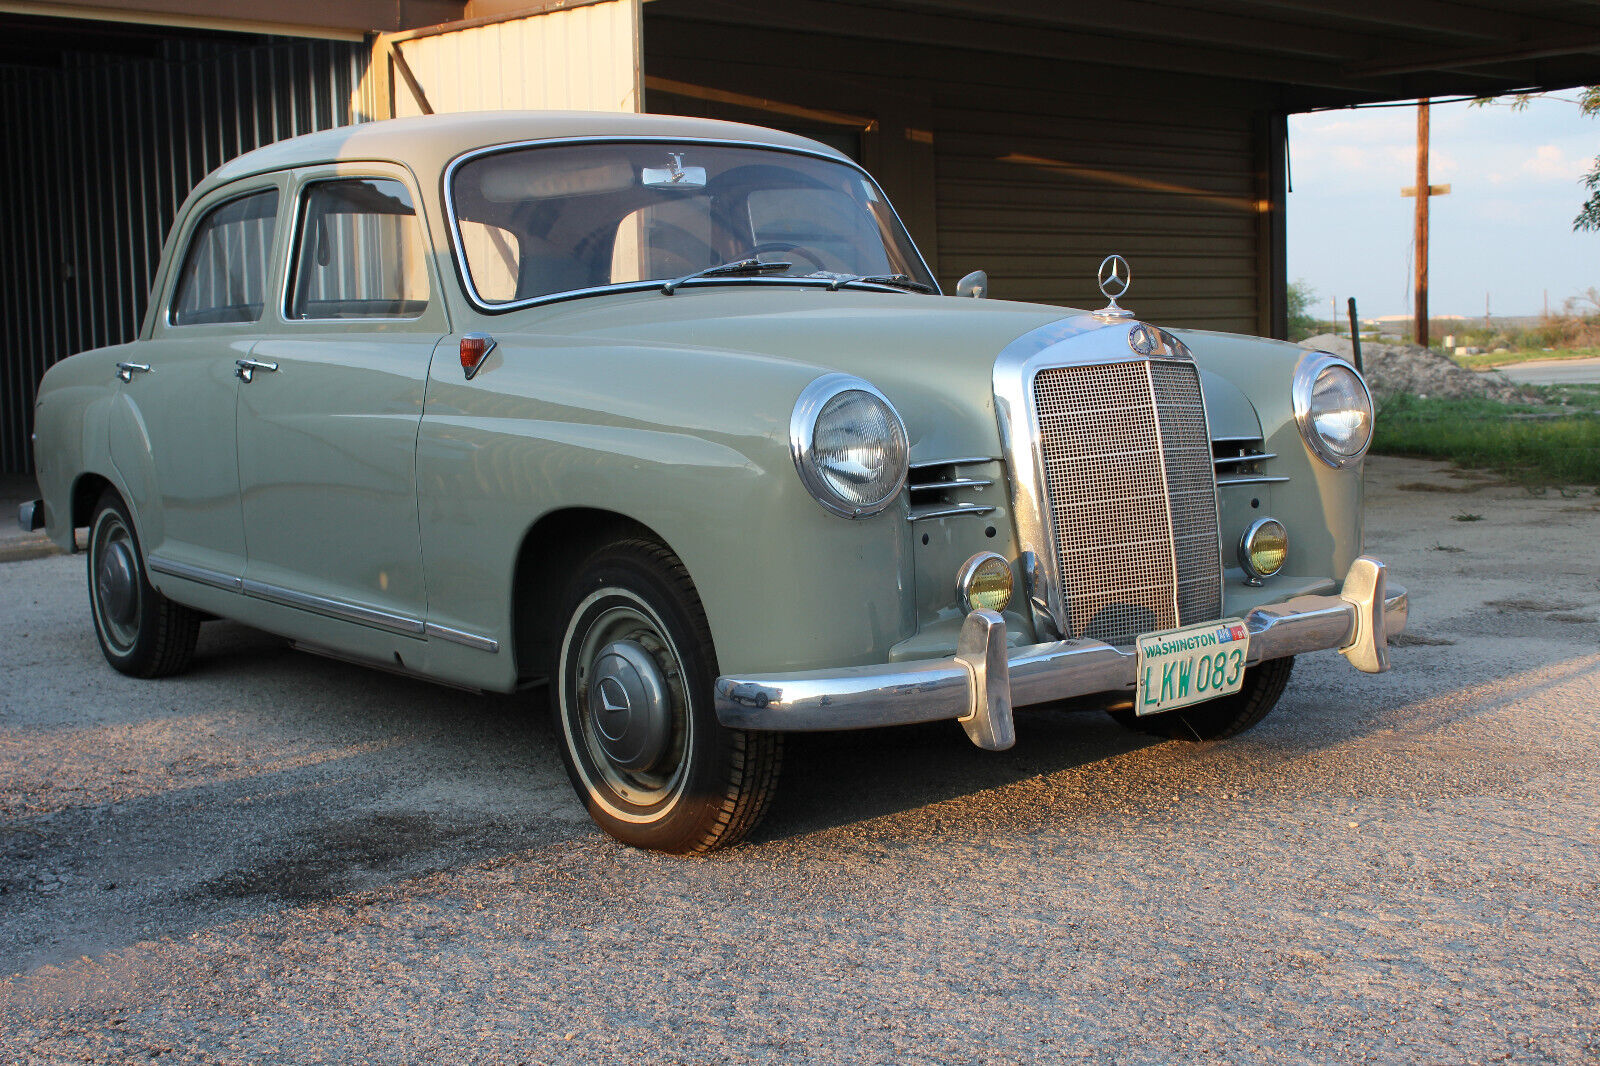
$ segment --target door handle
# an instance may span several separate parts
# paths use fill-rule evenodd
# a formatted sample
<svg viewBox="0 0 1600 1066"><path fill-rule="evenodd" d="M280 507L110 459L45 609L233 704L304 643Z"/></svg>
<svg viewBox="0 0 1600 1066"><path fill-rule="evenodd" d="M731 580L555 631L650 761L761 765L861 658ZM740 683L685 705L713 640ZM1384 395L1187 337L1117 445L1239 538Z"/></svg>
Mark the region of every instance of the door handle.
<svg viewBox="0 0 1600 1066"><path fill-rule="evenodd" d="M236 368L235 375L243 382L249 384L253 379L253 375L255 371L275 372L279 370L279 365L273 362L245 358L236 360Z"/></svg>
<svg viewBox="0 0 1600 1066"><path fill-rule="evenodd" d="M129 362L118 362L116 366L116 376L125 383L131 382L134 373L151 373L152 367L148 364Z"/></svg>

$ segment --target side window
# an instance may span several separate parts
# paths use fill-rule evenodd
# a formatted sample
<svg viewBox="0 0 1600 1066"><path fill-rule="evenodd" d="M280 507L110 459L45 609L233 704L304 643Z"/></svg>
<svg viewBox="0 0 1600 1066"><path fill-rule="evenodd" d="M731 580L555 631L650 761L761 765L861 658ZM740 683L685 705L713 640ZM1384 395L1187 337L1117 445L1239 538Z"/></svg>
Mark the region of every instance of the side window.
<svg viewBox="0 0 1600 1066"><path fill-rule="evenodd" d="M270 189L228 201L210 210L193 230L170 310L172 325L258 321L263 310L278 201L278 190Z"/></svg>
<svg viewBox="0 0 1600 1066"><path fill-rule="evenodd" d="M356 179L321 182L310 187L304 195L291 286L290 319L414 318L427 307L429 289L426 270L426 245L409 192L401 182L387 179Z"/></svg>

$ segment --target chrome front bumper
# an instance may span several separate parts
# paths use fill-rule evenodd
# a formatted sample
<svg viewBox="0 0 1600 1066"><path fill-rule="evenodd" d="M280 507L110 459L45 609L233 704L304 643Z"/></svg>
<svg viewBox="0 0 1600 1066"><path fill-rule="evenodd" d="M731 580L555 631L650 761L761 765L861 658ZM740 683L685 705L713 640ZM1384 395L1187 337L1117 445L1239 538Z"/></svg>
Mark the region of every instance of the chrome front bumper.
<svg viewBox="0 0 1600 1066"><path fill-rule="evenodd" d="M977 746L1000 751L1015 743L1011 708L1089 694L1135 690L1137 652L1091 640L1071 640L1008 649L1004 620L996 613L982 610L969 613L953 657L755 677L720 676L715 691L717 715L724 725L753 731L818 731L863 728L948 719L957 719ZM1363 672L1376 673L1388 670L1387 637L1404 629L1408 613L1407 593L1400 587L1387 588L1385 564L1364 555L1353 562L1339 595L1301 597L1253 608L1244 617L1250 633L1249 664L1335 647Z"/></svg>

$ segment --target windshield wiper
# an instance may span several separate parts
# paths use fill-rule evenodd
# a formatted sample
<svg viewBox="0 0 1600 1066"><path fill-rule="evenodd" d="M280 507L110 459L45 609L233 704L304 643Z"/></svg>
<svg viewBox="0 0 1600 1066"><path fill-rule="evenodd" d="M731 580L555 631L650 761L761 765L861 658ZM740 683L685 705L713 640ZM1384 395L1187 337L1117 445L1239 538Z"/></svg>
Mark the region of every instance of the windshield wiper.
<svg viewBox="0 0 1600 1066"><path fill-rule="evenodd" d="M661 290L663 294L672 295L678 287L691 280L722 275L757 274L786 271L793 266L790 262L765 262L753 257L719 264L668 281L663 284Z"/></svg>
<svg viewBox="0 0 1600 1066"><path fill-rule="evenodd" d="M926 284L918 282L903 274L891 274L887 275L845 275L834 278L828 286L829 291L836 291L842 286L855 283L864 283L888 286L925 293L934 293L934 289Z"/></svg>

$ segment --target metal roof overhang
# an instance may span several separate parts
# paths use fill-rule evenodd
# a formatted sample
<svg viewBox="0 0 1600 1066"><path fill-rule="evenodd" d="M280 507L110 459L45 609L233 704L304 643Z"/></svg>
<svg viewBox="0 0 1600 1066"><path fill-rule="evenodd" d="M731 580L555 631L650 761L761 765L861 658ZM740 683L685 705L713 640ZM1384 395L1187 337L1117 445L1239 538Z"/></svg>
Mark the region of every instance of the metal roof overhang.
<svg viewBox="0 0 1600 1066"><path fill-rule="evenodd" d="M1600 83L1600 0L1502 0L1495 4L1432 0L1120 0L1102 3L1065 3L1058 0L789 0L777 5L739 0L653 0L648 14L891 41L1229 81L1243 86L1269 110L1287 112L1420 97L1495 95L1520 90L1551 90Z"/></svg>
<svg viewBox="0 0 1600 1066"><path fill-rule="evenodd" d="M744 0L650 0L649 15L923 45L1230 82L1269 110L1287 112L1424 96L1487 95L1600 83L1600 0L1505 0L1472 4L1457 0L1110 0L1098 4L1052 0L783 0L778 4ZM506 18L572 6L585 0L253 0L0 0L0 14L117 21L216 30L340 37L415 28L463 18Z"/></svg>

